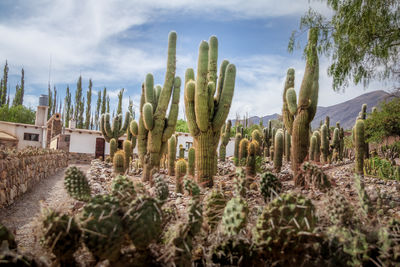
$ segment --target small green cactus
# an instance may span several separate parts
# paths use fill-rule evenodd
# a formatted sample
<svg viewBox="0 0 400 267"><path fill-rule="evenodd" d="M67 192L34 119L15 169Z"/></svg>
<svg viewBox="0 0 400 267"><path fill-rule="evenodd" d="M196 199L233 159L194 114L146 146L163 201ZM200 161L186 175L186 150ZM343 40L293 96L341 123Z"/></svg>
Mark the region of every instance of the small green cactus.
<svg viewBox="0 0 400 267"><path fill-rule="evenodd" d="M175 189L176 193L183 193L183 178L186 174L187 170L187 164L185 160L184 159L180 159L176 162L175 171L176 187Z"/></svg>
<svg viewBox="0 0 400 267"><path fill-rule="evenodd" d="M244 228L247 222L247 218L249 211L247 202L239 196L231 199L226 205L223 215L222 221L224 232L229 236L234 236L238 234L240 230Z"/></svg>
<svg viewBox="0 0 400 267"><path fill-rule="evenodd" d="M321 127L321 157L323 163L327 163L328 162L329 150L329 132L328 128L326 124L323 124Z"/></svg>
<svg viewBox="0 0 400 267"><path fill-rule="evenodd" d="M223 162L226 160L226 146L228 145L230 138L231 124L231 120L228 120L226 124L225 123L221 129L221 141L219 149L219 160Z"/></svg>
<svg viewBox="0 0 400 267"><path fill-rule="evenodd" d="M249 142L247 155L246 162L246 172L248 176L254 176L256 173L256 145L255 141Z"/></svg>
<svg viewBox="0 0 400 267"><path fill-rule="evenodd" d="M252 141L254 140L257 141L260 146L262 143L262 141L263 137L261 132L259 131L261 130L256 129L251 133ZM261 155L261 149L259 149L258 148L257 155Z"/></svg>
<svg viewBox="0 0 400 267"><path fill-rule="evenodd" d="M275 171L279 173L281 169L282 166L282 162L284 145L283 146L284 138L283 132L282 130L278 130L275 135L274 148L274 167Z"/></svg>
<svg viewBox="0 0 400 267"><path fill-rule="evenodd" d="M126 170L125 167L125 155L124 151L120 150L115 153L113 160L114 173L117 174L124 174Z"/></svg>
<svg viewBox="0 0 400 267"><path fill-rule="evenodd" d="M165 175L161 174L157 174L155 175L154 176L155 186L156 192L155 190L155 194L160 203L164 203L168 198L169 194L169 190L167 182L165 180Z"/></svg>
<svg viewBox="0 0 400 267"><path fill-rule="evenodd" d="M248 152L249 140L246 138L242 138L239 145L239 165L243 166L245 162L247 157Z"/></svg>
<svg viewBox="0 0 400 267"><path fill-rule="evenodd" d="M117 151L118 150L118 146L117 142L115 138L112 138L110 141L110 158L113 159L114 155Z"/></svg>
<svg viewBox="0 0 400 267"><path fill-rule="evenodd" d="M91 195L90 191L91 191L89 184L85 175L82 171L77 168L78 167L73 166L73 167L68 168L65 173L64 182L65 189L66 189L69 195L75 199L82 201L87 201L90 199Z"/></svg>
<svg viewBox="0 0 400 267"><path fill-rule="evenodd" d="M176 152L177 146L176 142L176 138L175 135L173 135L169 138L168 143L168 173L170 176L174 176L175 174L175 170Z"/></svg>
<svg viewBox="0 0 400 267"><path fill-rule="evenodd" d="M239 154L240 144L240 143L242 139L242 134L240 133L236 133L235 138L234 156L234 162L235 166L239 166L240 162Z"/></svg>
<svg viewBox="0 0 400 267"><path fill-rule="evenodd" d="M282 188L282 185L280 181L275 175L270 172L266 172L261 175L260 185L261 193L264 198L265 201L268 202L278 196Z"/></svg>
<svg viewBox="0 0 400 267"><path fill-rule="evenodd" d="M131 141L127 140L126 139L123 143L123 149L125 156L124 167L126 171L129 167L130 163L132 159L132 145Z"/></svg>
<svg viewBox="0 0 400 267"><path fill-rule="evenodd" d="M126 176L118 175L112 180L111 187L111 192L113 196L114 197L119 200L120 205L124 206L128 206L135 198L136 196L136 192L132 181L128 178Z"/></svg>

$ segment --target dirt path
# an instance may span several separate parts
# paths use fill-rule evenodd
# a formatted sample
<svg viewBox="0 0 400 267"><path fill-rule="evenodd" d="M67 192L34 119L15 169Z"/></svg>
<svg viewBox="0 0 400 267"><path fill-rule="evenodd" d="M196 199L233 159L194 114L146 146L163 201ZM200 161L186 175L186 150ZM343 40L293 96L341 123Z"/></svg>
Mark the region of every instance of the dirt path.
<svg viewBox="0 0 400 267"><path fill-rule="evenodd" d="M1 222L12 231L13 231L20 250L35 254L40 249L39 245L34 234L37 218L40 216L41 204L51 208L60 208L64 210L70 210L73 204L73 200L68 195L64 188L64 170L62 170L47 179L43 179L24 195L17 199L15 203L8 207L0 209L0 222ZM85 174L91 165L74 165L69 166L78 166Z"/></svg>

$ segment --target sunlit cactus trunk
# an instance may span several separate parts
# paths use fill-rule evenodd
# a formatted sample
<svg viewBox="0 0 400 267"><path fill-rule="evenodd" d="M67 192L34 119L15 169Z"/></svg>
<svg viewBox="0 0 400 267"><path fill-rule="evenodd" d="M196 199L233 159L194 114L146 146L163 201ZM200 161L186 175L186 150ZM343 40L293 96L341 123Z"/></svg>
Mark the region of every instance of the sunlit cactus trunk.
<svg viewBox="0 0 400 267"><path fill-rule="evenodd" d="M298 103L297 102L297 97L294 88L285 89L286 109L284 104L283 113L289 111L290 115L286 113L283 117L290 117L294 118L292 128L292 151L291 155L292 169L296 177L296 175L301 165L309 152L310 134L310 124L314 117L316 112L318 99L318 92L319 88L318 84L319 76L319 66L317 48L318 32L316 28L309 30L307 50L308 52L305 71L300 89ZM290 123L287 123L288 119L285 119L285 125L290 133ZM288 70L288 75L291 74Z"/></svg>
<svg viewBox="0 0 400 267"><path fill-rule="evenodd" d="M232 101L234 89L236 72L236 66L224 60L221 65L219 77L217 77L218 41L216 37L212 36L208 42L202 41L200 45L196 80L193 69L187 69L185 76L185 109L189 130L194 139L195 147L197 178L199 185L211 187L213 184L213 177L217 170L217 150L221 129L228 115Z"/></svg>

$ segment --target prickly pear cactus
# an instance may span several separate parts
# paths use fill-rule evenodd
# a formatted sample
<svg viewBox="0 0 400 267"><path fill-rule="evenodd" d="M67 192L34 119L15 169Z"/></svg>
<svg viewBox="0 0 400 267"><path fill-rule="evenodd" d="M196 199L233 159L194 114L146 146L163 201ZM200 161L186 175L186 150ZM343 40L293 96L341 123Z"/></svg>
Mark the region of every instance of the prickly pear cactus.
<svg viewBox="0 0 400 267"><path fill-rule="evenodd" d="M263 196L265 201L267 202L273 199L278 196L282 188L282 185L280 181L275 175L270 172L266 172L261 175L260 185L261 193Z"/></svg>
<svg viewBox="0 0 400 267"><path fill-rule="evenodd" d="M115 198L119 200L119 203L123 206L127 206L134 200L136 196L136 192L132 181L128 178L125 176L119 175L112 180L111 189L112 194Z"/></svg>
<svg viewBox="0 0 400 267"><path fill-rule="evenodd" d="M252 250L251 242L245 238L238 236L227 238L220 238L220 240L214 241L214 245L210 249L212 263L217 264L220 266L254 266L253 262L255 254Z"/></svg>
<svg viewBox="0 0 400 267"><path fill-rule="evenodd" d="M42 212L42 217L41 221L42 225L42 236L40 242L42 246L50 250L56 257L62 266L67 266L76 265L75 260L73 256L74 252L78 249L80 245L79 241L81 236L81 231L76 222L74 218L66 214L62 214L56 211L48 209L44 209Z"/></svg>
<svg viewBox="0 0 400 267"><path fill-rule="evenodd" d="M66 170L64 180L64 184L65 188L70 196L78 200L83 201L87 201L89 200L91 195L90 192L90 187L88 183L87 179L84 173L76 167L74 166L75 167L71 167Z"/></svg>
<svg viewBox="0 0 400 267"><path fill-rule="evenodd" d="M169 190L168 185L165 180L165 175L161 174L156 174L155 176L154 174L155 189L156 189L155 193L158 200L162 203L164 203L168 198L169 194Z"/></svg>
<svg viewBox="0 0 400 267"><path fill-rule="evenodd" d="M96 259L101 260L107 259L114 262L119 256L122 243L124 239L123 230L121 219L118 213L120 208L117 199L116 199L109 195L97 195L90 200L83 208L79 217L79 222L82 229L83 230L82 239L86 246L92 253Z"/></svg>
<svg viewBox="0 0 400 267"><path fill-rule="evenodd" d="M159 237L161 233L162 219L161 207L156 199L146 196L139 197L129 205L129 209L124 216L123 223L125 231L127 232L135 247L141 250L145 249L150 243L156 241Z"/></svg>
<svg viewBox="0 0 400 267"><path fill-rule="evenodd" d="M222 222L224 233L229 236L233 236L239 234L240 230L244 228L247 222L247 218L249 211L247 202L239 196L231 199L226 205L223 215Z"/></svg>
<svg viewBox="0 0 400 267"><path fill-rule="evenodd" d="M221 220L227 201L222 191L215 189L208 193L206 197L205 202L205 208L204 215L209 226L211 231L213 231L217 226Z"/></svg>
<svg viewBox="0 0 400 267"><path fill-rule="evenodd" d="M331 188L331 183L329 177L325 174L323 170L316 165L312 164L308 162L304 162L300 168L300 170L297 174L296 177L297 185L302 186L306 188L313 188L318 189L322 191L325 191Z"/></svg>
<svg viewBox="0 0 400 267"><path fill-rule="evenodd" d="M199 197L201 192L200 188L196 182L190 179L186 176L184 182L184 188L186 192L188 192L189 195L195 197Z"/></svg>
<svg viewBox="0 0 400 267"><path fill-rule="evenodd" d="M211 187L213 184L213 178L217 169L215 160L221 129L227 118L232 101L235 85L236 69L235 65L231 64L225 59L221 65L219 77L217 77L218 41L216 37L212 36L208 42L202 41L200 45L198 58L197 77L195 78L194 69L187 69L185 75L185 91L184 98L186 115L188 122L188 128L196 143L196 166L198 183L203 186Z"/></svg>
<svg viewBox="0 0 400 267"><path fill-rule="evenodd" d="M258 217L256 226L253 233L253 241L257 247L265 251L274 251L277 253L282 252L291 247L299 245L298 241L301 240L301 232L312 232L316 224L315 209L311 201L299 195L289 194L285 193L276 198L264 207L262 214Z"/></svg>
<svg viewBox="0 0 400 267"><path fill-rule="evenodd" d="M202 213L203 207L198 197L195 196L190 200L187 212L188 216L188 223L190 227L190 232L193 236L200 232L202 223L203 223L203 217Z"/></svg>
<svg viewBox="0 0 400 267"><path fill-rule="evenodd" d="M190 232L190 224L181 222L171 226L166 234L166 241L168 249L167 253L167 257L172 259L174 266L182 267L187 266L192 266L192 261L193 237Z"/></svg>
<svg viewBox="0 0 400 267"><path fill-rule="evenodd" d="M355 227L355 216L353 208L343 195L343 194L334 191L326 203L329 207L328 214L329 214L329 218L332 224L341 227Z"/></svg>

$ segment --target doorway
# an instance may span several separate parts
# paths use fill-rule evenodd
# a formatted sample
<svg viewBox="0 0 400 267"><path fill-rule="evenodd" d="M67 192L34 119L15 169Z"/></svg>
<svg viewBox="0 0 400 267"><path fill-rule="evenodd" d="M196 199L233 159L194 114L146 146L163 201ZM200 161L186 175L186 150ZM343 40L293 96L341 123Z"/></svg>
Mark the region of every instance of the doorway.
<svg viewBox="0 0 400 267"><path fill-rule="evenodd" d="M95 154L95 158L99 158L101 157L104 161L105 145L105 139L103 138L96 138L96 143Z"/></svg>

